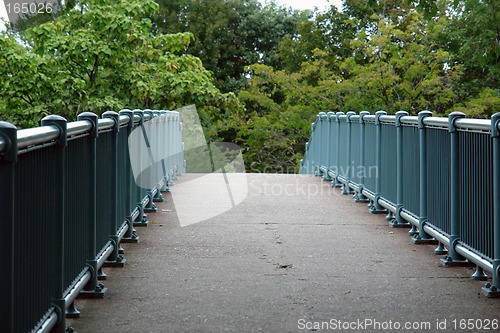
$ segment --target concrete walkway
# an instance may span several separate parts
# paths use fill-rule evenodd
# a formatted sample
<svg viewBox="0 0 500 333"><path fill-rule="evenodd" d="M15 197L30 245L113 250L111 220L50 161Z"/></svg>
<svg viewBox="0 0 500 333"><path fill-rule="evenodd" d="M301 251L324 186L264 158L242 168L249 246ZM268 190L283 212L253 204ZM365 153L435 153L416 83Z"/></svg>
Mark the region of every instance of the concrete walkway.
<svg viewBox="0 0 500 333"><path fill-rule="evenodd" d="M439 257L434 254L434 246L412 244L406 229L396 229L389 227L384 215L371 215L364 204L354 203L352 197L342 195L318 177L293 175L249 175L248 180L249 196L233 209L202 222L181 227L169 194L166 202L157 204L159 212L149 215L150 226L137 229L140 239L139 244L124 244L126 263L125 268L105 268L109 280L103 282L109 291L102 300L76 300L82 317L67 322L78 332L333 332L341 329L353 332L387 332L392 327L407 332L455 331L481 331L474 329L460 330L461 320L474 319L474 327L490 325L486 332L499 331L491 325L500 319L500 299L487 299L481 293L482 282L470 280L471 268L445 268L440 266ZM207 195L206 200L214 200L214 195Z"/></svg>

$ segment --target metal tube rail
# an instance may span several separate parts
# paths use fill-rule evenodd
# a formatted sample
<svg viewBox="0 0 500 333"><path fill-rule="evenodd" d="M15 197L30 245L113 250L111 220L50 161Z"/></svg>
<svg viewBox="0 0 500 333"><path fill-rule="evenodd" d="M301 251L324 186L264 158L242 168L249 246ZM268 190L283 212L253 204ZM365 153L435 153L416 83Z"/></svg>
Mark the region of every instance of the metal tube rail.
<svg viewBox="0 0 500 333"><path fill-rule="evenodd" d="M446 129L447 129L449 124L448 119L449 118L438 117L428 116L430 117L426 117L423 121L424 124L428 126L440 127Z"/></svg>
<svg viewBox="0 0 500 333"><path fill-rule="evenodd" d="M371 115L367 115L363 117L363 121L366 123L375 123L375 121L376 117L377 116L369 114Z"/></svg>
<svg viewBox="0 0 500 333"><path fill-rule="evenodd" d="M67 129L68 137L77 135L85 133L90 131L92 127L91 123L87 121L74 121L76 122L67 123Z"/></svg>
<svg viewBox="0 0 500 333"><path fill-rule="evenodd" d="M383 115L379 117L380 121L384 123L388 123L395 124L396 122L396 117L393 115Z"/></svg>
<svg viewBox="0 0 500 333"><path fill-rule="evenodd" d="M43 126L35 128L24 129L18 130L17 134L18 146L18 150L34 145L40 144L48 142L55 140L60 137L60 132L58 128L53 125L48 126Z"/></svg>
<svg viewBox="0 0 500 333"><path fill-rule="evenodd" d="M425 232L444 245L449 248L450 244L449 238L428 224L424 224L423 228Z"/></svg>
<svg viewBox="0 0 500 333"><path fill-rule="evenodd" d="M43 323L40 328L35 332L38 333L49 333L53 329L56 324L58 320L58 317L56 312L54 308L52 308L52 311L48 317Z"/></svg>
<svg viewBox="0 0 500 333"><path fill-rule="evenodd" d="M114 246L112 242L111 241L106 244L105 249L100 255L97 259L97 268L100 269L106 260L113 251L114 250Z"/></svg>
<svg viewBox="0 0 500 333"><path fill-rule="evenodd" d="M465 258L486 270L491 273L493 270L493 264L487 260L483 258L474 252L465 247L461 244L457 244L455 247L456 252L463 256Z"/></svg>
<svg viewBox="0 0 500 333"><path fill-rule="evenodd" d="M383 198L379 198L378 200L378 204L384 208L392 212L392 213L396 213L396 207L388 201Z"/></svg>
<svg viewBox="0 0 500 333"><path fill-rule="evenodd" d="M418 227L419 223L419 220L410 214L405 210L403 209L401 212L401 216L402 218L410 223L415 226Z"/></svg>
<svg viewBox="0 0 500 333"><path fill-rule="evenodd" d="M98 127L99 131L105 130L106 129L113 128L115 125L115 123L113 119L109 118L105 118L103 119L99 119L98 122Z"/></svg>
<svg viewBox="0 0 500 333"><path fill-rule="evenodd" d="M459 129L474 130L487 132L491 132L491 121L488 119L477 119L464 118L460 119L457 119L454 124L455 124L455 127Z"/></svg>
<svg viewBox="0 0 500 333"><path fill-rule="evenodd" d="M373 193L365 189L363 189L362 194L368 198L372 201L376 200L375 199L375 197Z"/></svg>
<svg viewBox="0 0 500 333"><path fill-rule="evenodd" d="M84 268L84 272L79 279L74 285L64 298L65 302L65 305L66 309L75 301L79 294L84 288L86 284L90 281L92 275L88 267L88 266Z"/></svg>
<svg viewBox="0 0 500 333"><path fill-rule="evenodd" d="M401 123L407 125L418 125L418 117L416 116L404 116L400 118Z"/></svg>

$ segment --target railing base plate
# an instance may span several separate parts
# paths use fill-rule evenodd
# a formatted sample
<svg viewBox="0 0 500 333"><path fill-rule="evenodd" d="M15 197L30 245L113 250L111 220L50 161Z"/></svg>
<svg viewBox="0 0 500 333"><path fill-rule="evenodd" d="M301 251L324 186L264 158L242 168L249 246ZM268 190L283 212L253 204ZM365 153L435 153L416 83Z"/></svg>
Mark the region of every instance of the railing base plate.
<svg viewBox="0 0 500 333"><path fill-rule="evenodd" d="M432 238L426 239L422 238L417 234L416 233L412 239L412 243L420 245L421 244L434 244L432 245L438 244L438 241Z"/></svg>
<svg viewBox="0 0 500 333"><path fill-rule="evenodd" d="M449 267L471 267L475 266L475 264L467 260L455 260L453 259L449 256L445 256L441 258L441 262L442 266Z"/></svg>
<svg viewBox="0 0 500 333"><path fill-rule="evenodd" d="M95 290L91 291L87 291L83 290L78 294L77 298L86 299L100 299L104 298L104 294L107 292L107 288L105 287L101 284L99 284L97 288Z"/></svg>
<svg viewBox="0 0 500 333"><path fill-rule="evenodd" d="M126 263L126 259L121 256L120 256L114 261L106 261L103 263L103 267L124 267L125 263Z"/></svg>
<svg viewBox="0 0 500 333"><path fill-rule="evenodd" d="M389 225L394 228L408 228L412 226L412 224L408 222L398 222L395 220L394 220L390 222Z"/></svg>
<svg viewBox="0 0 500 333"><path fill-rule="evenodd" d="M139 241L139 237L137 236L133 237L127 238L122 238L121 241L123 243L138 243Z"/></svg>
<svg viewBox="0 0 500 333"><path fill-rule="evenodd" d="M482 291L485 296L489 298L500 298L500 293L498 289L490 283L487 283L483 288L482 286Z"/></svg>

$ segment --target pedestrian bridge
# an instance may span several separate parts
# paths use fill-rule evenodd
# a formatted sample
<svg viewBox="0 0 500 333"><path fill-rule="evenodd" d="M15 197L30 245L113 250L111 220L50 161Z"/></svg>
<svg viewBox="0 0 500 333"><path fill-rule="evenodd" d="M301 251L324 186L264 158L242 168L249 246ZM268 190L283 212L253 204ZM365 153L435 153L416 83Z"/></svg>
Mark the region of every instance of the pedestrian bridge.
<svg viewBox="0 0 500 333"><path fill-rule="evenodd" d="M56 116L45 117L40 128L16 131L10 124L0 123L0 208L3 216L0 236L3 292L0 307L5 332L63 332L70 326L79 332L300 332L342 329L375 330L498 329L499 301L479 295L495 296L498 285L497 260L498 210L494 210L498 196L498 172L498 116L491 121L455 120L404 116L319 114L302 166L302 175L241 174L237 154L230 153L230 163L211 163L213 173L185 173L181 117L174 111L126 110L119 113L106 112L101 120L88 112L71 124ZM427 218L422 220L420 195L432 189L432 181L426 181L427 191L422 191L422 177L431 178L430 173L409 177L405 170L416 162L399 157L407 146L422 164L422 146L436 149L437 142L448 141L450 158L441 149L432 161L451 173L447 180L436 177L441 190L433 196L440 204L427 203ZM454 184L457 141L459 146L459 180L469 176L467 209L439 213L460 219L459 233L450 232L454 222L436 222L430 210L437 206L452 208L465 187ZM375 175L352 172L351 165L379 168ZM472 144L470 151L480 154L481 158L460 155L464 143ZM475 227L466 227L464 216L478 216ZM484 157L486 172L476 166ZM400 139L419 141L413 146ZM435 255L449 251L444 260ZM465 173L463 163L473 169ZM440 139L431 141L431 133ZM427 133L422 144L422 130Z"/></svg>

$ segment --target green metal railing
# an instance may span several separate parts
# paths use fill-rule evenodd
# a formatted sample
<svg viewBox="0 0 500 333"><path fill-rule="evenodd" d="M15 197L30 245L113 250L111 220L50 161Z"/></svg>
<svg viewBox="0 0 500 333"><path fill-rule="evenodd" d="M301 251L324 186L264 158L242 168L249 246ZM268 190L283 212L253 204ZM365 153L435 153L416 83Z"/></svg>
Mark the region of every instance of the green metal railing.
<svg viewBox="0 0 500 333"><path fill-rule="evenodd" d="M448 118L433 117L430 111L421 111L418 116L409 116L407 112L401 110L394 115L388 115L383 110L372 115L365 111L358 114L337 112L319 113L312 125L311 139L306 145L305 157L301 162L300 173L322 175L324 180L332 180L332 186L342 186L342 194L354 193L355 201L368 201L371 213L386 213L393 227L411 227L410 234L416 244L437 244L436 254L446 254L441 260L443 265L476 265L476 271L471 277L478 280L491 280L481 289L487 297L500 297L500 113L495 114L491 119L467 119L463 113L453 111Z"/></svg>
<svg viewBox="0 0 500 333"><path fill-rule="evenodd" d="M120 242L138 242L134 226L148 224L146 212L155 210L154 201L163 200L161 191L168 191L168 184L184 170L182 131L179 114L175 111L124 110L119 113L107 111L100 120L94 113L79 114L78 121L70 123L60 116L46 116L38 128L19 130L9 123L0 122L0 263L0 284L3 288L0 304L0 321L3 332L64 332L66 328L65 316L79 316L74 304L76 297L102 297L107 289L98 281L105 278L101 270L102 266L124 266L125 260L121 255ZM133 173L131 159L140 158L139 164L143 169L147 182L137 181L141 176ZM141 145L128 139L135 130L145 144Z"/></svg>

